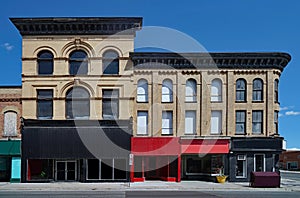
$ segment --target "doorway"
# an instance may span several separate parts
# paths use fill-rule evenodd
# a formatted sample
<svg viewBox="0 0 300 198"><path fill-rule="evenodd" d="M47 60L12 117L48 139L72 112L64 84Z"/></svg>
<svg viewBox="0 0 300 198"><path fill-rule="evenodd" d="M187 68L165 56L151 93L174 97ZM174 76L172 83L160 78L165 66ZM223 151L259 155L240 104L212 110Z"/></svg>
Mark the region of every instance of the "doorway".
<svg viewBox="0 0 300 198"><path fill-rule="evenodd" d="M76 161L56 161L56 181L76 181L77 179L77 165Z"/></svg>

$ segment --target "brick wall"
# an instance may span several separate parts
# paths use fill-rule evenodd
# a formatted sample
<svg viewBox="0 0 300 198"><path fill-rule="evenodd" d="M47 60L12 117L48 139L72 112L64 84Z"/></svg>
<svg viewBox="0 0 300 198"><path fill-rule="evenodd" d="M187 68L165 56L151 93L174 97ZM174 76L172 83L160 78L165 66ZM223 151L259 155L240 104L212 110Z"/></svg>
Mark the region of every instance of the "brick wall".
<svg viewBox="0 0 300 198"><path fill-rule="evenodd" d="M17 138L15 139L19 139L21 138L20 129L21 124L20 119L22 114L21 93L22 88L20 87L0 87L0 139L4 139L8 138L4 136L4 113L10 111L16 112L17 114L17 135L16 137L12 137L12 139Z"/></svg>

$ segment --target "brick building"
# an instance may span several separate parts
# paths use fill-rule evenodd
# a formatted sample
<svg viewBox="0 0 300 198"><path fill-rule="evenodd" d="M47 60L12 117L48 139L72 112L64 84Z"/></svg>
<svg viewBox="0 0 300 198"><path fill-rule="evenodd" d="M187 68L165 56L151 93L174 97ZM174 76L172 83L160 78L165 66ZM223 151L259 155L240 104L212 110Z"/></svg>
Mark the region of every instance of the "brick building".
<svg viewBox="0 0 300 198"><path fill-rule="evenodd" d="M284 151L281 155L280 153L280 161L279 159L280 168L284 170L300 170L300 153L299 149L298 151L286 150L288 151Z"/></svg>
<svg viewBox="0 0 300 198"><path fill-rule="evenodd" d="M10 182L16 182L20 181L20 172L21 150L21 133L20 135L21 122L20 120L22 112L21 101L21 86L0 86L0 130L1 134L0 139L0 181Z"/></svg>
<svg viewBox="0 0 300 198"><path fill-rule="evenodd" d="M275 171L282 148L283 140L278 131L279 94L278 86L281 73L291 58L289 54L277 52L261 53L184 53L134 52L134 44L135 32L142 28L142 18L104 18L15 18L11 19L23 37L22 64L22 108L24 120L24 126L22 130L22 182L41 181L142 181L152 179L178 182L182 179L212 179L221 172L229 176L229 181L249 181L250 171Z"/></svg>

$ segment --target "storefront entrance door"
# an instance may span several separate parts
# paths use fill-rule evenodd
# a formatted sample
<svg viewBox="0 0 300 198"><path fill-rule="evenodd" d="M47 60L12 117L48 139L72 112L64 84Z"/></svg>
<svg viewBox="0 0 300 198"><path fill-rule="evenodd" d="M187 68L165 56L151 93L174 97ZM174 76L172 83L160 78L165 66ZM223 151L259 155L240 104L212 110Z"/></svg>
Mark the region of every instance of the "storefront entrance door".
<svg viewBox="0 0 300 198"><path fill-rule="evenodd" d="M59 181L75 181L77 178L77 174L76 161L57 161L56 164L56 180Z"/></svg>

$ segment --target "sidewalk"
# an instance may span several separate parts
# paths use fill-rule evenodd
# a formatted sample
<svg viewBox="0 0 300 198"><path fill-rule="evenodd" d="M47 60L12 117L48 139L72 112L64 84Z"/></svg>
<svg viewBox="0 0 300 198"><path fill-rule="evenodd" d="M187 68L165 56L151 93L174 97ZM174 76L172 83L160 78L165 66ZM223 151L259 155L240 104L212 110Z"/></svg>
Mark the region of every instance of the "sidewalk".
<svg viewBox="0 0 300 198"><path fill-rule="evenodd" d="M147 182L123 183L90 183L68 182L42 183L0 183L0 191L124 191L157 190L187 191L300 191L299 186L282 185L281 188L255 188L249 187L249 182L241 183L232 183L227 182L223 184L210 182L198 181L183 181L179 183L172 182L154 181L145 181Z"/></svg>

